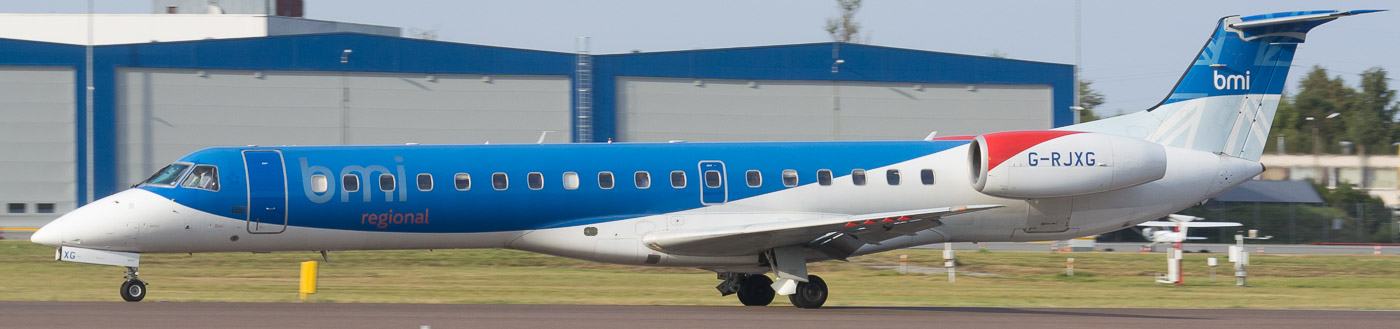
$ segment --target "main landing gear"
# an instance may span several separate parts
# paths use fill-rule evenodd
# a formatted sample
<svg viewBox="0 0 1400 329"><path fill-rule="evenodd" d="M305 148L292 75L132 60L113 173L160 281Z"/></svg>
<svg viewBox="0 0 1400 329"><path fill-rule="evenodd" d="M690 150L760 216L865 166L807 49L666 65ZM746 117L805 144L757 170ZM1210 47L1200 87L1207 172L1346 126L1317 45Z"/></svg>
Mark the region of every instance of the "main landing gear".
<svg viewBox="0 0 1400 329"><path fill-rule="evenodd" d="M145 282L139 279L137 269L136 267L126 267L125 282L121 285L120 294L124 301L131 302L140 302L146 295L147 291Z"/></svg>
<svg viewBox="0 0 1400 329"><path fill-rule="evenodd" d="M823 279L815 275L808 275L808 282L802 283L798 283L796 292L788 296L791 303L798 308L804 308L811 309L821 307L825 302L828 296L827 287Z"/></svg>
<svg viewBox="0 0 1400 329"><path fill-rule="evenodd" d="M740 302L745 306L769 306L778 293L773 289L773 280L764 274L720 273L720 277L726 280L717 287L725 297L736 293ZM828 296L828 291L824 280L815 275L808 275L808 282L798 282L794 292L788 296L789 301L798 308L819 308L824 304Z"/></svg>
<svg viewBox="0 0 1400 329"><path fill-rule="evenodd" d="M719 278L725 280L716 288L721 292L722 296L726 296L737 293L737 297L744 306L766 306L770 304L776 295L771 286L773 281L763 274L719 273Z"/></svg>
<svg viewBox="0 0 1400 329"><path fill-rule="evenodd" d="M763 274L719 273L719 278L725 281L716 287L724 296L737 293L741 303L746 306L765 306L770 304L776 295L786 295L795 307L811 309L821 307L828 298L828 289L823 279L818 276L806 274L806 260L803 254L803 246L773 248L763 254L764 258L777 278L776 282Z"/></svg>

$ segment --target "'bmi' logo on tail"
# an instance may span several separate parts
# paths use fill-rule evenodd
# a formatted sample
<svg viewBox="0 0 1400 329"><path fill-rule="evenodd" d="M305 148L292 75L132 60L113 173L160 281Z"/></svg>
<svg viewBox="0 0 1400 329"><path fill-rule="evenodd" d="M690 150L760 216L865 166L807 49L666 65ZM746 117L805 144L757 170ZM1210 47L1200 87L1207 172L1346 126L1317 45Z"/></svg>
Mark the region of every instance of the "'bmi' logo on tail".
<svg viewBox="0 0 1400 329"><path fill-rule="evenodd" d="M1216 90L1250 90L1250 72L1246 71L1244 75L1220 75L1217 70L1213 70L1213 85Z"/></svg>

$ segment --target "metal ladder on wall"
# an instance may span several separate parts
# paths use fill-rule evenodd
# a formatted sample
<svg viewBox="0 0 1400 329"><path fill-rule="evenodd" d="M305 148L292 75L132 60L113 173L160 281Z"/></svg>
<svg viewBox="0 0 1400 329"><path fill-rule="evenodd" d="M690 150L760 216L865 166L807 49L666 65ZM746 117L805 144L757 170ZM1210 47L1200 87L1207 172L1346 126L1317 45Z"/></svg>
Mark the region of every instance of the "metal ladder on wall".
<svg viewBox="0 0 1400 329"><path fill-rule="evenodd" d="M577 43L577 51L576 70L574 78L576 110L575 127L575 142L584 143L593 142L592 109L592 64L589 52L589 37L579 37Z"/></svg>

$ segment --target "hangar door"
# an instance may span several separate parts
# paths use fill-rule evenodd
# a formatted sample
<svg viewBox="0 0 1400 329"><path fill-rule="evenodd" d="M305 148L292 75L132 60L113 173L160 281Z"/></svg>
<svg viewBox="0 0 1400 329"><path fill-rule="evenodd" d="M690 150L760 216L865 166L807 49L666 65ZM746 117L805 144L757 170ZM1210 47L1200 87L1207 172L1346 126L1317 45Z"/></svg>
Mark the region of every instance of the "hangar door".
<svg viewBox="0 0 1400 329"><path fill-rule="evenodd" d="M1052 91L1047 85L933 84L869 82L680 79L666 78L624 77L617 80L617 132L620 141L651 142L672 140L709 141L874 140L906 140L922 138L932 131L938 131L940 136L977 134L1003 130L1052 128Z"/></svg>
<svg viewBox="0 0 1400 329"><path fill-rule="evenodd" d="M0 66L0 207L0 226L37 227L75 207L77 180L76 138L75 72L71 67L13 66Z"/></svg>
<svg viewBox="0 0 1400 329"><path fill-rule="evenodd" d="M565 76L502 76L344 72L293 72L123 68L118 72L118 184L128 185L142 179L158 168L192 151L213 146L272 145L470 144L491 143L535 143L543 130L551 130L546 142L557 143L570 141L570 79Z"/></svg>

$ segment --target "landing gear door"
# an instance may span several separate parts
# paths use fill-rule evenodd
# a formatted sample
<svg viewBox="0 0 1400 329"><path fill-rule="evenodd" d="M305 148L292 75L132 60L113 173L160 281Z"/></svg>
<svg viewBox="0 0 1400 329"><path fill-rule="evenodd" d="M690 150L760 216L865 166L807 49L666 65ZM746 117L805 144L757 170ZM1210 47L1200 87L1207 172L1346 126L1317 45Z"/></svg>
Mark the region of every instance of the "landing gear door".
<svg viewBox="0 0 1400 329"><path fill-rule="evenodd" d="M699 163L701 196L701 203L707 205L715 205L727 202L727 194L726 173L724 164L719 161L702 161Z"/></svg>
<svg viewBox="0 0 1400 329"><path fill-rule="evenodd" d="M1072 212L1073 198L1059 198L1055 199L1038 199L1026 201L1029 203L1027 214L1027 221L1023 230L1025 233L1052 233L1065 232L1070 229L1070 220Z"/></svg>
<svg viewBox="0 0 1400 329"><path fill-rule="evenodd" d="M279 233L285 231L287 220L287 199L285 169L282 154L276 150L249 150L243 152L248 188L248 206L247 229L249 233Z"/></svg>

